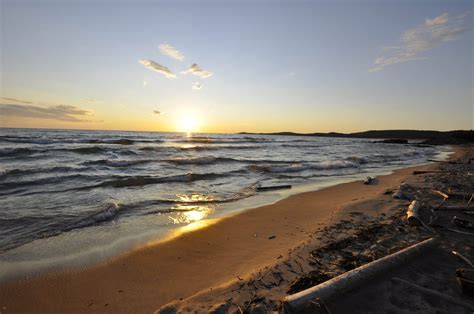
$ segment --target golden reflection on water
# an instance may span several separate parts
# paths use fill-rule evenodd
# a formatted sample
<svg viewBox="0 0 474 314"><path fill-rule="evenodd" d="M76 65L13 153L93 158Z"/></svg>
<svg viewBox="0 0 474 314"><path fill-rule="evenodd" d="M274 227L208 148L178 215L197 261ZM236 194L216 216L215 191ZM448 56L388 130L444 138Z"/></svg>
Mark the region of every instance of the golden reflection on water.
<svg viewBox="0 0 474 314"><path fill-rule="evenodd" d="M191 223L202 220L206 218L212 213L214 212L214 206L211 204L207 204L207 202L210 202L215 199L212 196L195 193L190 195L186 194L177 194L176 196L178 201L183 203L172 207L174 214L170 216L171 221L175 224L180 224Z"/></svg>
<svg viewBox="0 0 474 314"><path fill-rule="evenodd" d="M216 199L209 195L194 193L192 194L176 194L177 201L182 203L172 207L173 213L170 214L169 218L172 224L183 225L178 228L170 230L165 236L158 239L154 239L147 242L144 246L153 246L157 244L169 241L186 233L207 227L219 221L222 218L217 218L209 219L208 216L214 212L215 206L211 203L207 203Z"/></svg>

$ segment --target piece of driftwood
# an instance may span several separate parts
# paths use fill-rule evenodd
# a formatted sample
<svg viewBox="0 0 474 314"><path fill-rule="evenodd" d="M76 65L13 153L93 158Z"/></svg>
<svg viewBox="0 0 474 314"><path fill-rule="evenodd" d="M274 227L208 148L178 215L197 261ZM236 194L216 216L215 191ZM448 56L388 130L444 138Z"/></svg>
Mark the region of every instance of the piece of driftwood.
<svg viewBox="0 0 474 314"><path fill-rule="evenodd" d="M402 190L400 189L396 190L392 195L392 198L397 199L402 199L404 198L404 194Z"/></svg>
<svg viewBox="0 0 474 314"><path fill-rule="evenodd" d="M420 207L420 202L416 200L413 200L408 207L407 212L407 220L410 225L421 225L421 223L418 212Z"/></svg>
<svg viewBox="0 0 474 314"><path fill-rule="evenodd" d="M267 191L271 190L286 189L291 189L292 187L292 185L281 185L277 186L267 186L263 187L261 186L256 188L257 191Z"/></svg>
<svg viewBox="0 0 474 314"><path fill-rule="evenodd" d="M432 295L450 302L464 307L469 309L470 310L474 310L474 306L468 303L462 301L457 298L454 297L441 292L424 287L397 277L395 277L391 279L396 282L401 283L414 289L424 293Z"/></svg>
<svg viewBox="0 0 474 314"><path fill-rule="evenodd" d="M466 211L470 209L474 209L474 206L460 205L451 205L447 206L443 206L438 208L440 210L457 210Z"/></svg>
<svg viewBox="0 0 474 314"><path fill-rule="evenodd" d="M457 280L457 281L461 287L462 292L467 295L474 296L474 269L467 269L461 268L456 270Z"/></svg>
<svg viewBox="0 0 474 314"><path fill-rule="evenodd" d="M468 193L454 192L449 191L447 194L451 199L461 199L463 200L471 198L473 194L472 193Z"/></svg>
<svg viewBox="0 0 474 314"><path fill-rule="evenodd" d="M435 238L431 238L389 255L354 269L313 287L285 297L282 302L283 308L283 313L300 313L302 309L306 308L308 303L318 298L326 302L352 290L364 285L369 280L377 276L406 263L412 258L420 254L433 247L437 242Z"/></svg>
<svg viewBox="0 0 474 314"><path fill-rule="evenodd" d="M449 171L437 170L415 170L414 172L413 170L413 175L425 174L430 173L442 173L447 172Z"/></svg>
<svg viewBox="0 0 474 314"><path fill-rule="evenodd" d="M474 267L473 263L467 258L458 252L453 250L450 252L455 256L459 257L461 259L472 268Z"/></svg>
<svg viewBox="0 0 474 314"><path fill-rule="evenodd" d="M432 192L440 196L444 199L448 199L449 197L450 196L440 191L436 190L435 190Z"/></svg>
<svg viewBox="0 0 474 314"><path fill-rule="evenodd" d="M471 280L474 280L474 269L470 269L460 268L461 269L457 269L456 272L457 276L460 277Z"/></svg>
<svg viewBox="0 0 474 314"><path fill-rule="evenodd" d="M465 294L470 296L474 296L474 280L470 280L465 278L459 277L457 277L457 281L461 287L462 292Z"/></svg>
<svg viewBox="0 0 474 314"><path fill-rule="evenodd" d="M456 216L454 216L452 220L452 223L458 226L459 226L470 229L474 229L474 224L471 222L467 220L460 218Z"/></svg>
<svg viewBox="0 0 474 314"><path fill-rule="evenodd" d="M392 194L392 198L397 199L409 199L411 198L410 193L412 189L413 188L409 185L405 183L402 183L396 191Z"/></svg>
<svg viewBox="0 0 474 314"><path fill-rule="evenodd" d="M445 229L450 231L453 232L464 235L474 236L474 233L467 232L451 228L445 228Z"/></svg>

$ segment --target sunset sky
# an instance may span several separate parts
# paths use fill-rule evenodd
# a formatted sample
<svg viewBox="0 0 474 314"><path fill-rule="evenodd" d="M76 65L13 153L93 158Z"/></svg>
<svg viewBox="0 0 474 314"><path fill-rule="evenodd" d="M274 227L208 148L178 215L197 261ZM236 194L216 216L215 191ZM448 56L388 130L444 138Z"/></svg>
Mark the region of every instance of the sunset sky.
<svg viewBox="0 0 474 314"><path fill-rule="evenodd" d="M132 1L16 1L1 0L0 126L164 131L236 132L243 131L347 132L374 129L473 129L473 1Z"/></svg>

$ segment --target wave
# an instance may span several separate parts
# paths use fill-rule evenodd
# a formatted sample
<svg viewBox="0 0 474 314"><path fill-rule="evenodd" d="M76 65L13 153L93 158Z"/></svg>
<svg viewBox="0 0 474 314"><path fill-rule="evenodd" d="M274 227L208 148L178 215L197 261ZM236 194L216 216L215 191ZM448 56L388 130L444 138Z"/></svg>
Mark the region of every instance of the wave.
<svg viewBox="0 0 474 314"><path fill-rule="evenodd" d="M36 154L54 152L70 152L80 154L95 154L102 153L106 151L106 149L98 146L93 146L91 147L84 147L64 148L42 149L20 148L6 148L0 149L0 157L22 157L31 155Z"/></svg>
<svg viewBox="0 0 474 314"><path fill-rule="evenodd" d="M366 164L370 162L370 161L367 157L355 156L348 156L350 157L346 157L345 160L353 162L360 164Z"/></svg>
<svg viewBox="0 0 474 314"><path fill-rule="evenodd" d="M15 143L36 144L40 145L55 144L107 144L128 145L132 145L136 143L160 143L164 141L157 139L147 139L135 138L131 139L127 138L113 139L105 139L95 138L89 139L85 138L79 139L73 139L62 137L52 137L48 138L38 137L7 136L6 136L0 136L0 142Z"/></svg>
<svg viewBox="0 0 474 314"><path fill-rule="evenodd" d="M201 145L203 146L150 146L140 147L139 150L144 151L155 151L157 152L169 150L185 151L205 151L228 150L251 150L263 148L261 146L249 145L225 145L207 146Z"/></svg>
<svg viewBox="0 0 474 314"><path fill-rule="evenodd" d="M0 157L27 157L36 154L67 153L71 153L83 155L89 155L100 154L110 152L117 152L123 155L137 155L137 152L131 150L127 150L123 149L115 150L105 147L97 146L86 146L84 147L58 148L45 149L23 148L6 148L0 149Z"/></svg>
<svg viewBox="0 0 474 314"><path fill-rule="evenodd" d="M42 187L46 185L71 181L87 181L96 180L101 177L81 174L71 174L73 175L59 176L52 176L46 177L30 180L9 182L5 182L0 184L0 195L8 195L12 194L21 193L26 190L22 188L35 187ZM30 192L29 194L41 193L39 192ZM56 190L53 192L61 192L63 191Z"/></svg>
<svg viewBox="0 0 474 314"><path fill-rule="evenodd" d="M135 165L144 164L152 162L154 162L154 160L114 160L102 159L100 160L96 160L83 162L82 165L99 165L113 167L129 167Z"/></svg>
<svg viewBox="0 0 474 314"><path fill-rule="evenodd" d="M295 161L270 160L246 159L241 159L226 157L202 156L204 157L189 157L191 158L182 157L171 159L166 159L162 162L166 162L179 165L203 165L225 163L237 163L256 164L260 164L264 163L269 164L288 164L295 163Z"/></svg>
<svg viewBox="0 0 474 314"><path fill-rule="evenodd" d="M218 178L227 176L229 174L221 173L185 173L187 174L162 177L144 176L118 177L117 178L99 183L99 184L76 188L70 190L80 190L97 188L104 187L122 188L127 187L139 187L148 185L153 184L170 183L185 182L192 182L202 180L212 180Z"/></svg>
<svg viewBox="0 0 474 314"><path fill-rule="evenodd" d="M109 140L94 139L90 139L88 142L92 144L103 144L101 143L108 144L112 144L127 145L131 145L135 143L133 140L127 139Z"/></svg>
<svg viewBox="0 0 474 314"><path fill-rule="evenodd" d="M118 214L121 207L118 203L111 203L110 204L106 204L103 208L98 211L78 220L71 223L64 228L61 232L69 231L73 229L83 228L88 226L93 225L107 221L113 219Z"/></svg>
<svg viewBox="0 0 474 314"><path fill-rule="evenodd" d="M140 139L134 139L120 138L122 139L117 139L113 140L109 139L90 139L86 141L82 141L82 143L101 144L108 144L127 145L132 145L136 143L160 143L164 141L157 139L150 140Z"/></svg>
<svg viewBox="0 0 474 314"><path fill-rule="evenodd" d="M205 157L183 158L178 158L163 160L166 162L179 165L204 165L211 164L224 163L241 162L238 160L233 158L219 157L205 156Z"/></svg>
<svg viewBox="0 0 474 314"><path fill-rule="evenodd" d="M38 151L27 148L2 148L4 149L0 149L0 157L18 157L27 156L37 152Z"/></svg>
<svg viewBox="0 0 474 314"><path fill-rule="evenodd" d="M115 202L106 203L97 210L77 215L70 215L65 214L53 216L28 216L12 218L6 218L0 217L0 251L6 251L25 244L39 238L53 237L63 233L79 229L100 225L120 218L128 213L133 213L133 215L150 215L177 212L191 211L195 208L178 207L178 205L191 205L214 204L232 202L249 197L255 194L254 186L251 186L227 198L222 198L210 196L206 199L196 200L192 198L147 200L128 204L119 204ZM149 211L144 211L143 209L152 206L162 206ZM13 231L16 235L14 241L9 237Z"/></svg>
<svg viewBox="0 0 474 314"><path fill-rule="evenodd" d="M100 224L116 218L121 210L122 206L115 203L108 203L103 206L99 210L92 213L88 213L84 216L67 215L53 216L43 216L39 217L35 216L28 216L16 218L0 218L0 246L0 250L9 250L32 241L38 238L43 238L56 236L62 233L91 226ZM13 242L9 236L13 231L17 234Z"/></svg>
<svg viewBox="0 0 474 314"><path fill-rule="evenodd" d="M91 147L82 147L66 149L56 149L56 151L73 152L73 153L84 154L96 154L105 152L105 149L102 147L97 146L93 146Z"/></svg>
<svg viewBox="0 0 474 314"><path fill-rule="evenodd" d="M302 145L288 144L281 144L278 146L293 148L319 148L323 146L321 145L310 145L306 144ZM301 140L302 141L293 141L291 142L299 143L303 142L307 142L309 141L305 141Z"/></svg>
<svg viewBox="0 0 474 314"><path fill-rule="evenodd" d="M218 138L220 139L212 138L188 138L190 139L176 140L173 142L180 143L192 143L213 144L237 144L248 143L269 142L273 142L266 139L243 138L230 138L226 139Z"/></svg>
<svg viewBox="0 0 474 314"><path fill-rule="evenodd" d="M262 146L241 145L221 145L217 146L204 146L174 147L174 148L179 150L186 151L198 151L217 150L226 150L224 149L231 150L247 150L260 149L261 147Z"/></svg>
<svg viewBox="0 0 474 314"><path fill-rule="evenodd" d="M0 180L2 180L6 179L10 177L17 177L21 176L28 175L43 173L58 173L58 172L62 173L76 171L82 171L86 169L79 167L57 166L55 167L34 168L28 169L21 169L17 168L8 170L3 170L0 174Z"/></svg>
<svg viewBox="0 0 474 314"><path fill-rule="evenodd" d="M358 168L361 164L345 160L340 161L323 161L318 163L308 164L301 164L281 165L253 165L249 166L249 170L256 172L279 173L286 173L301 172L307 170L329 170L333 169L354 168Z"/></svg>

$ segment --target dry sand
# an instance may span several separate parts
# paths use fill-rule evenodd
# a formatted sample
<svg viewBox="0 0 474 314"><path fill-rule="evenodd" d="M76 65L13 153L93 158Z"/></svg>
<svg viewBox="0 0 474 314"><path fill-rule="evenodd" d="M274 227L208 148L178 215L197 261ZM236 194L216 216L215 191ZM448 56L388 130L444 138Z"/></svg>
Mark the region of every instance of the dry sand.
<svg viewBox="0 0 474 314"><path fill-rule="evenodd" d="M205 227L184 233L166 242L150 245L120 256L109 262L97 266L64 273L50 273L28 279L0 285L0 313L34 312L49 313L80 312L121 313L149 313L174 300L178 300L178 307L208 312L210 303L222 302L232 298L238 303L251 305L257 294L267 291L266 299L272 303L285 294L292 283L311 271L303 252L308 252L326 243L336 242L341 233L337 230L349 229L358 232L354 225L359 226L373 222L379 222L389 216L393 219L393 204L390 195L383 195L389 189L394 189L403 181L412 176L412 171L431 169L437 166L433 164L423 166L406 168L378 178L377 184L365 185L360 181L342 184L318 191L295 195L271 205L250 209L230 217L224 218ZM269 276L270 285L252 288L257 278L265 282L262 276ZM427 234L422 234L402 240L404 244L415 241ZM274 270L285 263L289 265L283 270ZM281 279L274 283L275 276Z"/></svg>

